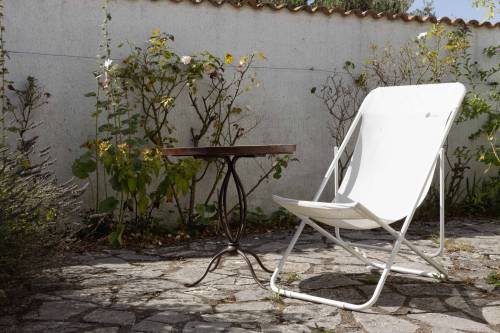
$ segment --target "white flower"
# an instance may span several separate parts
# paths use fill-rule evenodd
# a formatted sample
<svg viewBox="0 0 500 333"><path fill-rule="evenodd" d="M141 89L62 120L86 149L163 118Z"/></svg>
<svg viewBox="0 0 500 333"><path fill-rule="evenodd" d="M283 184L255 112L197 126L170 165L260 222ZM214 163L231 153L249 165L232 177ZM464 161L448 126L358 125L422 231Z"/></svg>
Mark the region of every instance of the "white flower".
<svg viewBox="0 0 500 333"><path fill-rule="evenodd" d="M425 38L426 38L426 37L428 33L427 32L423 32L421 33L417 36L417 40L421 40Z"/></svg>
<svg viewBox="0 0 500 333"><path fill-rule="evenodd" d="M104 66L107 71L111 66L113 61L111 60L113 59L106 59L104 63Z"/></svg>
<svg viewBox="0 0 500 333"><path fill-rule="evenodd" d="M181 63L185 64L183 65L188 65L191 61L192 60L191 56L182 56L180 59Z"/></svg>

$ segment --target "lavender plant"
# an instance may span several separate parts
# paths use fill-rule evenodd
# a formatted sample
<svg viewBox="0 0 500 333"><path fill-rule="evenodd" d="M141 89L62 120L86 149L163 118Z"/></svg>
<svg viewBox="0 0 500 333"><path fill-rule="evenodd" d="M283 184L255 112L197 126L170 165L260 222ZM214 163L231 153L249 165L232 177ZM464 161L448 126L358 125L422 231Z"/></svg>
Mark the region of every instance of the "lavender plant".
<svg viewBox="0 0 500 333"><path fill-rule="evenodd" d="M10 238L14 231L22 233L28 229L46 226L45 222L59 222L66 215L72 213L79 208L78 198L82 190L70 180L64 184L59 183L50 168L55 161L50 157L50 147L42 148L37 147L38 135L33 134L43 123L34 120L47 102L50 95L41 88L35 78L28 77L25 86L17 89L7 77L8 71L6 64L7 52L5 48L4 32L5 28L3 24L4 14L4 4L0 1L0 74L1 78L0 93L1 111L0 176L0 227L3 240ZM8 143L13 141L18 143L13 149Z"/></svg>

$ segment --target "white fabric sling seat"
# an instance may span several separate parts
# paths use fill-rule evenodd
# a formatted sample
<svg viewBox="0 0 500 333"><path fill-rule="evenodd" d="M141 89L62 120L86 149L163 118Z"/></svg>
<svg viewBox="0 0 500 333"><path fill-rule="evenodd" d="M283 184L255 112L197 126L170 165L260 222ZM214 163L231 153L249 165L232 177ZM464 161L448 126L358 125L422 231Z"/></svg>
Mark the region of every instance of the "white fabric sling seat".
<svg viewBox="0 0 500 333"><path fill-rule="evenodd" d="M393 271L443 279L447 277L445 268L432 258L442 254L444 246L444 144L466 92L465 87L460 83L434 84L377 88L369 93L363 102L344 140L335 155L312 201L290 199L274 195L273 200L302 220L271 279L271 289L282 295L336 306L354 310L362 310L374 304L379 296L389 272ZM370 267L383 271L373 295L366 303L358 304L347 303L283 289L276 285L277 278L306 224L312 227ZM405 236L415 211L425 198L430 187L436 165L439 165L440 209L440 247L434 254L425 254L407 240ZM386 263L369 261L357 248L364 247L388 251L388 249L369 245L345 242L340 235L340 229L364 230L382 228L395 238ZM435 268L434 273L392 265L402 243ZM338 160L357 130L357 138L353 153L340 188L338 184ZM335 193L332 202L318 202L332 174L334 175ZM398 232L389 225L404 218L404 224ZM325 224L335 227L335 236L318 225Z"/></svg>
<svg viewBox="0 0 500 333"><path fill-rule="evenodd" d="M341 228L358 230L369 229L380 227L379 224L373 221L374 214L357 202L343 203L334 202L330 203L324 202L306 201L290 199L274 195L273 200L297 216L307 216L315 221L321 222L333 226ZM386 220L385 223L390 223L395 222Z"/></svg>

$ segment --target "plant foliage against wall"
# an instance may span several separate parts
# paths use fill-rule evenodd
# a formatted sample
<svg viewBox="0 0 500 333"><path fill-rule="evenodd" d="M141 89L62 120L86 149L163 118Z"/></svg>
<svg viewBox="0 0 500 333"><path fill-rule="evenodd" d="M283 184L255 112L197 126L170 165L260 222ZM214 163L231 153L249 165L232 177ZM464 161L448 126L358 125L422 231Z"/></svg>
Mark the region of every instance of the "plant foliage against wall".
<svg viewBox="0 0 500 333"><path fill-rule="evenodd" d="M181 226L187 233L201 231L216 219L216 193L224 171L224 164L216 160L204 162L190 158L176 159L161 157L161 148L175 146L178 141L179 129L174 116L182 112L184 119L195 119L183 130L189 133L192 146L233 146L250 133L259 123L259 119L249 106L240 106L239 100L243 94L258 87L260 83L251 69L254 61L265 61L263 53L253 53L237 58L228 53L222 58L207 52L181 56L173 48L174 36L154 30L145 47L130 45L131 52L122 62L114 63L111 59L111 42L107 27L112 17L104 1L104 21L102 25L101 63L96 74L96 90L86 95L95 100L95 108L92 114L95 122L95 134L82 145L86 152L73 163L73 172L77 177L89 180L94 198L94 212L90 217L92 229L103 221L111 221L113 230L110 235L113 243L121 244L123 232L146 232L159 223L159 209L163 207L175 208ZM282 171L288 165L289 157L270 157L267 164L259 164L260 175L254 184L249 187L246 194L250 195L258 186L271 177L280 179ZM199 183L203 184L209 191L199 193Z"/></svg>
<svg viewBox="0 0 500 333"><path fill-rule="evenodd" d="M472 60L470 45L470 32L465 28L448 31L443 25L435 24L429 32L424 32L398 50L389 45L370 45L371 55L363 64L355 64L349 61L345 63L344 72L331 75L319 89L313 88L312 92L322 100L331 118L332 137L337 146L342 141L354 115L362 100L371 89L380 86L387 86L458 81L465 83L469 88L456 124L477 120L480 124L475 132L469 134L470 145L457 147L447 153L447 181L446 202L449 212L460 214L494 213L500 204L500 147L498 142L500 122L500 91L499 86L500 60L500 45L493 45L483 50L484 64L490 63L489 68ZM475 161L482 163L484 167L484 174L478 176L469 174L470 164ZM436 197L437 191L432 189L429 204L437 203ZM349 157L345 155L340 168L344 170Z"/></svg>
<svg viewBox="0 0 500 333"><path fill-rule="evenodd" d="M369 10L373 10L378 12L401 13L406 13L412 5L414 0L317 0L313 1L295 0L263 0L259 2L262 3L282 4L284 3L297 6L307 4L311 4L317 6L322 6L330 8L341 8L345 10L353 10L355 9L364 11Z"/></svg>

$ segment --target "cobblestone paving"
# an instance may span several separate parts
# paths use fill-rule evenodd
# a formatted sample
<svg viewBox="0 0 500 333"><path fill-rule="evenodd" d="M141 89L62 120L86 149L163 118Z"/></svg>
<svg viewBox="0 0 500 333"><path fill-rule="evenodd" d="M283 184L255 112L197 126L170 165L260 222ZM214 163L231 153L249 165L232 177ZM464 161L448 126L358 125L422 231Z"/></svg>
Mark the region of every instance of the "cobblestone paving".
<svg viewBox="0 0 500 333"><path fill-rule="evenodd" d="M274 296L270 291L259 288L251 278L242 259L237 257L227 257L216 271L209 274L204 283L193 288L184 288L183 283L192 281L202 274L212 253L225 244L216 241L196 242L182 246L137 252L128 250L105 250L77 255L66 266L47 270L31 282L35 294L29 310L14 316L0 317L0 332L90 332L99 333L126 332L342 332L500 332L500 290L485 282L486 275L500 266L500 221L455 221L447 224L448 247L450 251L440 260L450 271L450 281L442 282L424 278L394 274L390 277L376 306L368 311L356 312ZM342 250L326 242L317 233L306 233L302 237L285 270L282 280L292 288L348 301L362 302L372 293L377 276ZM291 237L291 232L278 232L267 235L247 238L244 242L260 254L267 266L274 267ZM354 241L364 236L374 244L386 244L387 236L377 232L351 232L344 235ZM431 251L436 244L417 235L432 233L424 224L418 224L411 238L424 249ZM411 267L422 267L423 263L414 255L403 253L398 261L410 262ZM382 258L388 254L366 251L368 257ZM269 278L269 274L258 271L262 279Z"/></svg>

